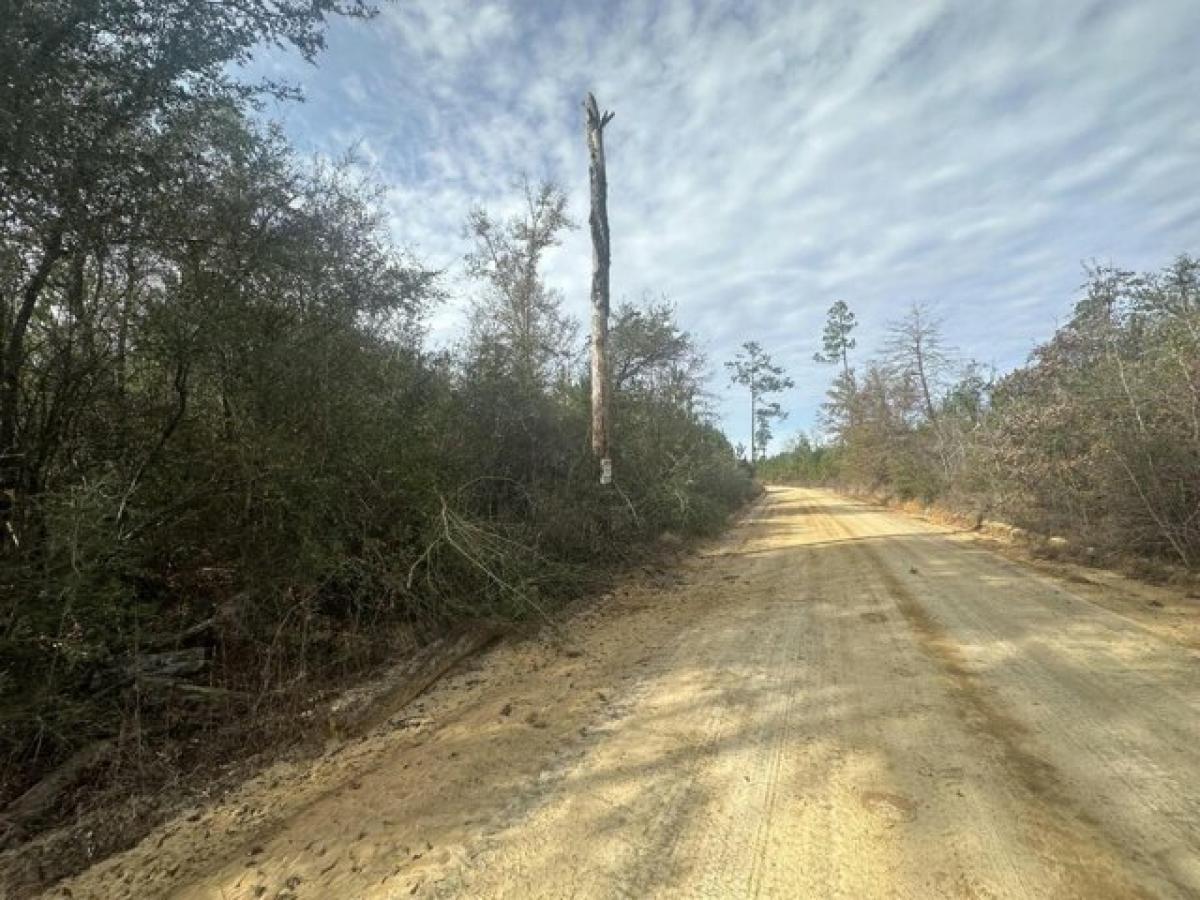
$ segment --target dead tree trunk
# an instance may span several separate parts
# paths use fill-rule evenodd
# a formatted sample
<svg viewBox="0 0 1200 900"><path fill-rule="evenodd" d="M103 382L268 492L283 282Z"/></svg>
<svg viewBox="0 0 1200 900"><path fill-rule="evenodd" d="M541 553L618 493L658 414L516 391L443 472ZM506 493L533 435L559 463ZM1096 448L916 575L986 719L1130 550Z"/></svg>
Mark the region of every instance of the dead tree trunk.
<svg viewBox="0 0 1200 900"><path fill-rule="evenodd" d="M589 221L593 247L593 263L591 293L592 315L591 344L592 440L593 455L601 462L601 484L608 484L611 480L609 391L610 383L607 350L609 307L610 244L607 211L607 187L603 138L603 129L615 114L607 111L601 114L594 96L590 92L584 102L589 162L591 209Z"/></svg>

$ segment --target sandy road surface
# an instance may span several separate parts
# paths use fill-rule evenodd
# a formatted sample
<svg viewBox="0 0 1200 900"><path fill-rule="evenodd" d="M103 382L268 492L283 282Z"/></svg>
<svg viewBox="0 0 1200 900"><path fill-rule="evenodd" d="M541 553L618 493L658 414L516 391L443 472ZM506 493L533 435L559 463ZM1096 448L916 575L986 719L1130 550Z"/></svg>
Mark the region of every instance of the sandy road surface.
<svg viewBox="0 0 1200 900"><path fill-rule="evenodd" d="M1061 583L906 517L807 489L773 489L737 529L653 586L628 590L573 622L570 644L508 644L467 668L377 733L315 764L269 772L220 805L183 818L63 887L79 897L299 898L472 897L1200 897L1200 654L1074 592Z"/></svg>

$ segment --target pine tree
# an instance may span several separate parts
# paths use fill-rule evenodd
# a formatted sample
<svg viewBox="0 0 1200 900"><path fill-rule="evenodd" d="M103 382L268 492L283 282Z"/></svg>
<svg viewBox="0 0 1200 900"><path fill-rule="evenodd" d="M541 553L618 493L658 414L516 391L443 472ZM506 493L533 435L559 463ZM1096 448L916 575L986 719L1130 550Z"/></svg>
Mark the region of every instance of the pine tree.
<svg viewBox="0 0 1200 900"><path fill-rule="evenodd" d="M731 382L747 387L750 393L751 419L751 433L750 464L754 465L761 454L765 453L766 445L772 436L771 420L787 417L778 402L763 400L766 396L792 388L794 383L760 346L757 342L751 341L743 344L743 348L733 360L724 364L731 371Z"/></svg>
<svg viewBox="0 0 1200 900"><path fill-rule="evenodd" d="M842 377L849 379L850 371L848 360L848 352L856 347L855 339L850 335L857 326L856 317L844 301L839 300L832 305L828 312L822 340L823 352L816 353L813 358L817 363L832 364L842 363Z"/></svg>

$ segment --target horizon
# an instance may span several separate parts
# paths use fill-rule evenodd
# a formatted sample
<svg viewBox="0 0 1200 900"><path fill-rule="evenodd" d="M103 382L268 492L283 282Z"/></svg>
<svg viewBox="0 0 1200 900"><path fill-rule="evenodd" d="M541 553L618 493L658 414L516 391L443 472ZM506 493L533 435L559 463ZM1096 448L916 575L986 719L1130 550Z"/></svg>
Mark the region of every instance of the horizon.
<svg viewBox="0 0 1200 900"><path fill-rule="evenodd" d="M335 20L314 67L288 52L274 50L251 67L300 86L307 102L271 105L267 111L302 152L336 156L353 147L384 187L392 233L425 265L444 270L452 299L431 318L431 341L442 346L458 336L470 287L462 276L462 225L473 203L500 213L511 208L519 175L555 180L567 190L575 223L586 225L587 181L581 102L587 89L617 115L606 133L613 249L613 302L666 297L707 352L720 423L733 444L748 441L740 393L727 385L723 365L745 340L758 340L794 380L772 450L798 431L812 432L834 370L812 361L829 304L844 299L859 318L857 364L877 350L886 325L914 301L930 303L944 319L946 339L963 355L1004 372L1014 368L1069 315L1089 261L1138 270L1157 269L1196 247L1200 217L1200 124L1191 113L1200 90L1200 61L1187 45L1200 28L1200 4L1163 0L1127 8L1108 2L974 6L969 10L934 1L886 14L869 4L743 5L677 2L565 8L509 3L422 2L388 5L370 22ZM563 293L567 312L586 326L591 246L583 226L546 258L546 281Z"/></svg>

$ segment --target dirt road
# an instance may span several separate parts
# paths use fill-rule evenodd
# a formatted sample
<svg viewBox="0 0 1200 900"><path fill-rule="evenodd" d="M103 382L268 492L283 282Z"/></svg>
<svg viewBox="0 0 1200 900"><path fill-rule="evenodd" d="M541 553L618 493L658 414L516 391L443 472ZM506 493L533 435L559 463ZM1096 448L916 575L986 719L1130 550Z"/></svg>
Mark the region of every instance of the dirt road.
<svg viewBox="0 0 1200 900"><path fill-rule="evenodd" d="M73 897L303 898L470 897L1200 897L1200 652L1058 581L914 519L812 490L774 489L730 535L683 564L576 617L569 641L507 644L460 672L365 741L344 746L318 763L273 769L215 808L195 811L65 886Z"/></svg>

